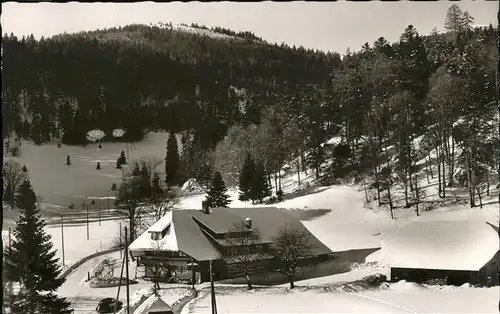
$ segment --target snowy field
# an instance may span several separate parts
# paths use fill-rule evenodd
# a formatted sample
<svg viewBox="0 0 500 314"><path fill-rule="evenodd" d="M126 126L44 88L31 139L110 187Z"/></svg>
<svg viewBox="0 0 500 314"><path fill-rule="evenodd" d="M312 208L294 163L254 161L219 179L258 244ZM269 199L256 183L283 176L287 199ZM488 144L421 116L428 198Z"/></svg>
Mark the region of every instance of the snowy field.
<svg viewBox="0 0 500 314"><path fill-rule="evenodd" d="M121 151L127 151L125 143L102 143L102 150L95 144L90 144L86 147L61 145L61 148L57 148L57 143L46 144L38 146L28 141L23 141L21 148L21 157L8 157L4 159L13 159L28 167L31 182L37 195L42 196L42 202L49 206L67 208L70 204L74 204L75 208L81 206L85 196L107 196L113 182L120 183L122 176L122 170L116 168L116 161ZM129 146L130 161L144 158L154 158L164 161L167 133L159 132L151 133L142 141ZM71 160L71 166L65 166L66 157L69 153ZM96 170L97 161L101 163L101 170ZM158 171L164 172L161 166Z"/></svg>
<svg viewBox="0 0 500 314"><path fill-rule="evenodd" d="M498 313L498 287L491 288L443 287L439 288L422 286L402 281L394 284L386 285L378 289L362 291L323 288L322 287L298 288L291 290L284 288L265 288L248 291L243 288L219 288L216 294L218 313L361 313L484 313ZM208 291L204 291L200 296L184 307L182 314L193 314L210 313L210 298Z"/></svg>

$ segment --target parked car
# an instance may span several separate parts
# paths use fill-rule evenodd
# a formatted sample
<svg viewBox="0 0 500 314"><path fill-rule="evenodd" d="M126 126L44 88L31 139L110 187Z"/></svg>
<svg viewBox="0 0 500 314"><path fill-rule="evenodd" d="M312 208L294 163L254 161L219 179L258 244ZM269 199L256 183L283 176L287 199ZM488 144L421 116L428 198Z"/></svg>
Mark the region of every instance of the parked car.
<svg viewBox="0 0 500 314"><path fill-rule="evenodd" d="M103 298L98 304L96 308L97 312L102 314L107 313L114 313L115 311L115 304L116 306L116 312L117 312L122 309L124 303L113 298Z"/></svg>

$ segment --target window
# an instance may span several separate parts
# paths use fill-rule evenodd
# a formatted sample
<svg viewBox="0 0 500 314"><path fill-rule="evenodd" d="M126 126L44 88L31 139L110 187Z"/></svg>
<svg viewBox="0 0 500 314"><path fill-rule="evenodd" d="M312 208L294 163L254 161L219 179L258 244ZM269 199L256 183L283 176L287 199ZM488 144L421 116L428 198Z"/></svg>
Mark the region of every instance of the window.
<svg viewBox="0 0 500 314"><path fill-rule="evenodd" d="M157 232L151 232L151 239L154 240L161 240L162 236L161 238L161 233Z"/></svg>

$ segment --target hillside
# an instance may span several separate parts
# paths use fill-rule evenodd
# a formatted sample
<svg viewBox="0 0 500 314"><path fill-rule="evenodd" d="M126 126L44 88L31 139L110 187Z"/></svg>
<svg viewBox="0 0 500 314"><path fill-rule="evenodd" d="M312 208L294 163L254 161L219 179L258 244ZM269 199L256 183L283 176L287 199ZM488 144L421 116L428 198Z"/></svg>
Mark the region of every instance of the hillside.
<svg viewBox="0 0 500 314"><path fill-rule="evenodd" d="M315 181L325 185L353 178L375 192L378 205L388 204L391 209L400 206L396 189L402 189L404 207L411 207L416 198L425 197L412 192L432 165L438 180L438 195L446 198L446 187L467 186L471 200L494 187L498 159L494 152L499 147L495 105L495 73L498 57L496 31L492 26L474 28L470 20L458 25L450 25L448 33L421 36L411 24L403 31L399 41L390 44L382 36L370 44L366 43L359 52L341 55L267 43L249 32L238 33L219 28L210 29L197 25L137 25L56 36L35 41L32 37L19 39L13 34L4 36L3 110L5 139L9 134L11 143L16 136L39 145L55 141L70 145L84 144L86 131L97 127L108 134L118 126L127 130L124 140L137 143L150 131L165 130L179 134L182 149L178 149L179 167L174 183L181 185L191 177L206 185L215 169L220 171L227 186L237 186L245 157L249 156L264 169L268 184L274 186L273 195L283 189L283 172L311 170ZM324 145L332 136L337 138L335 145ZM96 159L111 160L115 158L95 155ZM68 194L81 195L78 191L68 190Z"/></svg>

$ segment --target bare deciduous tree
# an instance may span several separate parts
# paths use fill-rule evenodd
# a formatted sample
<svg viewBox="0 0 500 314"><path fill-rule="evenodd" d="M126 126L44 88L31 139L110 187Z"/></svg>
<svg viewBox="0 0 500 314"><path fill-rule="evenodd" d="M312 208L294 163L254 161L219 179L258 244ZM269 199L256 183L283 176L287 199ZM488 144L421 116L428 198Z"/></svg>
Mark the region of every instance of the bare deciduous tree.
<svg viewBox="0 0 500 314"><path fill-rule="evenodd" d="M129 232L129 243L136 239L138 235L147 225L146 220L148 207L141 203L141 179L133 176L121 184L118 191L118 203L121 208L120 212L127 221Z"/></svg>
<svg viewBox="0 0 500 314"><path fill-rule="evenodd" d="M8 160L4 162L2 171L3 183L3 199L10 204L13 209L14 205L14 198L15 194L21 183L28 179L27 173L23 172L23 168L21 164L13 160Z"/></svg>
<svg viewBox="0 0 500 314"><path fill-rule="evenodd" d="M154 217L154 221L157 221L161 218L166 215L166 213L172 210L179 201L177 194L173 190L162 191L161 195L156 194L155 197L150 200L150 207L151 213Z"/></svg>
<svg viewBox="0 0 500 314"><path fill-rule="evenodd" d="M169 265L167 260L160 257L164 243L164 240L151 240L151 244L153 251L153 256L148 259L148 266L147 266L150 271L153 284L153 289L156 293L156 291L160 290L160 282L165 276L168 269Z"/></svg>
<svg viewBox="0 0 500 314"><path fill-rule="evenodd" d="M277 264L277 271L287 276L291 289L295 287L295 278L302 273L303 270L307 267L307 263L304 263L304 259L312 257L310 242L310 235L305 230L301 230L287 226L279 231L278 235L274 240L274 254Z"/></svg>
<svg viewBox="0 0 500 314"><path fill-rule="evenodd" d="M260 243L260 235L257 229L252 229L250 225L245 222L241 222L234 225L225 238L227 242L227 248L225 254L232 264L241 270L243 273L247 282L248 290L252 289L252 285L250 277L250 274L254 269L258 262L262 260L265 256L265 254Z"/></svg>

